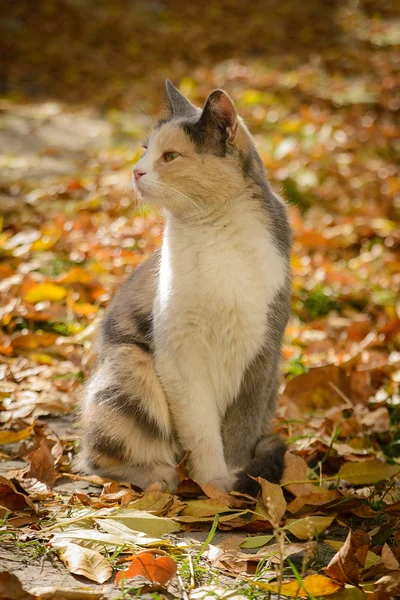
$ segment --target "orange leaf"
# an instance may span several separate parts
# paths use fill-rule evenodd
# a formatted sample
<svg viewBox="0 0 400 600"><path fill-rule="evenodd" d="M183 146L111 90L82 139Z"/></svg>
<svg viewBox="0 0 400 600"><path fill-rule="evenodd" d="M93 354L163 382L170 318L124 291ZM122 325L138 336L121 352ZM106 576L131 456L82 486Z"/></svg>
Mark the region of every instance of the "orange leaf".
<svg viewBox="0 0 400 600"><path fill-rule="evenodd" d="M139 575L144 577L149 581L158 583L164 585L170 581L175 576L177 569L177 563L167 555L157 556L164 553L157 549L158 550L142 552L136 555L127 571L120 571L116 576L116 584L118 585L123 578L132 578Z"/></svg>
<svg viewBox="0 0 400 600"><path fill-rule="evenodd" d="M35 349L39 347L45 347L52 346L55 342L59 336L57 334L49 333L29 333L25 335L19 334L14 337L11 342L14 348L23 349Z"/></svg>

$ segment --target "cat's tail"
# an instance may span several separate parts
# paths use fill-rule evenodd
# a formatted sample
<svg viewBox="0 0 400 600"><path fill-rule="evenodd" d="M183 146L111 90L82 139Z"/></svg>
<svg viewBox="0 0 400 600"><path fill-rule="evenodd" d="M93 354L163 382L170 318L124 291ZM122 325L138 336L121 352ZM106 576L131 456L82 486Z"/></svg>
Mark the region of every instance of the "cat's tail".
<svg viewBox="0 0 400 600"><path fill-rule="evenodd" d="M280 484L284 468L284 459L286 451L286 445L280 436L275 434L270 434L262 437L258 442L255 449L254 456L247 468L240 472L234 486L234 490L256 497L259 490L259 483L252 478L262 477L272 483Z"/></svg>

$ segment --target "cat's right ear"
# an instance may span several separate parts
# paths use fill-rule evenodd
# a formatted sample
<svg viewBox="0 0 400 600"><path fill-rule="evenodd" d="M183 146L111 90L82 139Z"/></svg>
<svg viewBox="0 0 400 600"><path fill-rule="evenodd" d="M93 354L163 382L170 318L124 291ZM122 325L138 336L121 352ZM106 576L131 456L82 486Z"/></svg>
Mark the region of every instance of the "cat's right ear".
<svg viewBox="0 0 400 600"><path fill-rule="evenodd" d="M169 116L181 117L193 115L197 114L197 110L179 91L172 83L169 79L166 82L166 92L164 100L165 107Z"/></svg>

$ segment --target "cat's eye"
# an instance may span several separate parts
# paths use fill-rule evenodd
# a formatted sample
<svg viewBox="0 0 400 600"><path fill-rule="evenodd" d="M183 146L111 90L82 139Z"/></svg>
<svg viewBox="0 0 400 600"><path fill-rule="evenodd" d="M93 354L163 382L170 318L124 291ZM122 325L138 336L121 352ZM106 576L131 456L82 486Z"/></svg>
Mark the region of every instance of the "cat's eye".
<svg viewBox="0 0 400 600"><path fill-rule="evenodd" d="M170 162L181 156L181 154L177 152L165 152L163 155L165 162Z"/></svg>

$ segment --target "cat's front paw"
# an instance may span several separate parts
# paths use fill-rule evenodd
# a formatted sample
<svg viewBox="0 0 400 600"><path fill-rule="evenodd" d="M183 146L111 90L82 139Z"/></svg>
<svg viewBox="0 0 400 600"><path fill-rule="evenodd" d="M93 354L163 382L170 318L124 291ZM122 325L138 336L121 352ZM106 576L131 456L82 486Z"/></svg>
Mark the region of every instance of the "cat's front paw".
<svg viewBox="0 0 400 600"><path fill-rule="evenodd" d="M232 491L235 480L236 479L232 476L228 475L223 477L212 479L206 482L208 483L214 487L226 492Z"/></svg>

